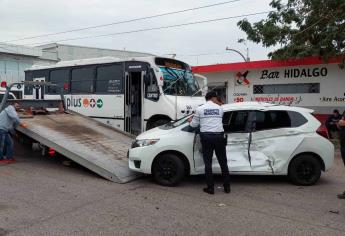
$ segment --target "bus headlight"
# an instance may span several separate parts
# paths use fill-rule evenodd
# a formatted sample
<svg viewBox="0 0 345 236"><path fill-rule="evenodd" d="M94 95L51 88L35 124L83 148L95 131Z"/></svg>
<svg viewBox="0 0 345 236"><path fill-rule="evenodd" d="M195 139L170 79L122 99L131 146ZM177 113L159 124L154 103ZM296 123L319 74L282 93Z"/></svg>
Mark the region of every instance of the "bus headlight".
<svg viewBox="0 0 345 236"><path fill-rule="evenodd" d="M159 141L159 139L145 139L141 140L135 140L132 144L131 148L141 147L153 145Z"/></svg>

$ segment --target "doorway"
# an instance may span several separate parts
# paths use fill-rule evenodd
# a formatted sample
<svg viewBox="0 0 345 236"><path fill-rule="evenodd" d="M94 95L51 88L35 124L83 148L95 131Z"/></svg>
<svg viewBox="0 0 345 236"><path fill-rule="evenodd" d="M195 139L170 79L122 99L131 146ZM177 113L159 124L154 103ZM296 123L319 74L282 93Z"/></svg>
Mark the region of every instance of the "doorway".
<svg viewBox="0 0 345 236"><path fill-rule="evenodd" d="M142 119L142 106L143 102L142 100L143 76L144 72L141 71L137 72L128 72L126 76L126 84L125 115L125 131L130 133L136 135L140 134L143 130L142 129L143 120Z"/></svg>

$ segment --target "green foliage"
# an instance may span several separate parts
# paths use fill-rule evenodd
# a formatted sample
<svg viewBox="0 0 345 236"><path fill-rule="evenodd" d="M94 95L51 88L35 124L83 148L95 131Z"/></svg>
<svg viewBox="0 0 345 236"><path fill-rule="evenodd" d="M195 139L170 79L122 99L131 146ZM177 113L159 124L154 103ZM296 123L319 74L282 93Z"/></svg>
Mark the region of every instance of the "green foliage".
<svg viewBox="0 0 345 236"><path fill-rule="evenodd" d="M336 57L341 57L343 67L345 64L345 0L287 0L284 5L281 0L271 0L270 6L275 9L269 13L267 18L255 23L251 23L246 19L241 20L237 24L247 35L247 39L256 43L261 43L264 47L279 46L277 50L271 52L267 55L273 59L277 59L300 58L308 56L320 56L327 62L329 58Z"/></svg>

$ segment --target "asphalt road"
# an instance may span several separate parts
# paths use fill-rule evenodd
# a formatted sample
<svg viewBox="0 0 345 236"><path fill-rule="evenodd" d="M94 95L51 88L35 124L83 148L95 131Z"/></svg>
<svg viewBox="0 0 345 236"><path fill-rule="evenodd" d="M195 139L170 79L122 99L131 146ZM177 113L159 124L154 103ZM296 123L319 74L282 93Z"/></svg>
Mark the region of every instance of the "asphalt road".
<svg viewBox="0 0 345 236"><path fill-rule="evenodd" d="M155 185L149 177L126 184L116 184L103 179L77 165L67 166L62 165L60 160L41 157L27 148L16 144L16 155L18 160L15 164L0 166L0 235L164 235L305 235L345 235L345 200L336 199L336 194L345 190L345 170L338 153L333 169L323 175L317 185L309 187L301 187L290 184L286 178L282 177L232 176L232 194L225 194L219 188L214 196L203 193L204 182L202 176L188 178L180 186L172 188Z"/></svg>

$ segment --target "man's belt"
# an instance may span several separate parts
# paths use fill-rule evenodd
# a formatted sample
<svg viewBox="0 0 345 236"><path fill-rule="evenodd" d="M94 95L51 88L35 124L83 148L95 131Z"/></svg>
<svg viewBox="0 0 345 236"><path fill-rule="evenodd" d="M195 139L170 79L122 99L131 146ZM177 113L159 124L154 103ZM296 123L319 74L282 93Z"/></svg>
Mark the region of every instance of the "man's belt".
<svg viewBox="0 0 345 236"><path fill-rule="evenodd" d="M199 134L212 135L222 135L225 133L223 132L202 132Z"/></svg>

